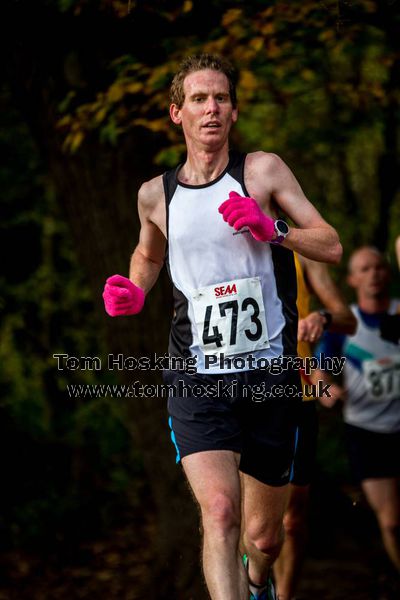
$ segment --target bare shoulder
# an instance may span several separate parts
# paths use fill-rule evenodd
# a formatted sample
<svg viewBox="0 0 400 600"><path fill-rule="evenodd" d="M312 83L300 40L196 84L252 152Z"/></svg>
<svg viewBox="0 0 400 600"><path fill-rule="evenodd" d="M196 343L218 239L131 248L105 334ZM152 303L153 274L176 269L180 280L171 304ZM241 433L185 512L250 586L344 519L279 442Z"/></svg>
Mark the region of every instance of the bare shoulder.
<svg viewBox="0 0 400 600"><path fill-rule="evenodd" d="M256 151L248 154L246 158L246 166L251 170L255 169L264 173L266 172L269 174L275 173L284 170L289 170L289 168L283 160L277 154L268 152L260 151Z"/></svg>
<svg viewBox="0 0 400 600"><path fill-rule="evenodd" d="M155 225L162 233L166 238L166 216L165 197L162 174L142 184L138 194L138 210L139 216L142 226L146 225L151 226Z"/></svg>
<svg viewBox="0 0 400 600"><path fill-rule="evenodd" d="M158 205L160 203L164 201L164 190L162 178L162 175L161 175L144 182L139 189L138 198L139 205L143 210L152 212Z"/></svg>
<svg viewBox="0 0 400 600"><path fill-rule="evenodd" d="M268 214L272 214L271 199L276 192L286 186L291 177L293 176L290 170L281 158L277 154L260 151L251 153L246 156L245 169L245 183L249 193L252 197L256 198L262 207Z"/></svg>

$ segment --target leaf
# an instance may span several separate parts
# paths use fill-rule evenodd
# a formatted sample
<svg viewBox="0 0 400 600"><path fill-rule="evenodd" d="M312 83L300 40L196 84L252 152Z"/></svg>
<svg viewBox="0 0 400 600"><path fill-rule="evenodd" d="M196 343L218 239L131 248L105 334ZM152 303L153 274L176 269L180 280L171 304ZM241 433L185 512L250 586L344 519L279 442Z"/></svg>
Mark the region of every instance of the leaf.
<svg viewBox="0 0 400 600"><path fill-rule="evenodd" d="M115 103L122 99L124 95L125 90L123 85L118 81L117 81L109 88L107 94L107 98L110 102Z"/></svg>
<svg viewBox="0 0 400 600"><path fill-rule="evenodd" d="M306 81L311 81L315 79L315 73L310 69L303 69L300 74L302 78Z"/></svg>
<svg viewBox="0 0 400 600"><path fill-rule="evenodd" d="M209 42L204 45L204 51L210 53L223 53L226 48L229 47L230 41L229 37L227 36L223 36L215 40L213 40Z"/></svg>
<svg viewBox="0 0 400 600"><path fill-rule="evenodd" d="M168 117L162 117L158 119L147 119L139 118L133 120L132 124L136 126L142 126L154 132L159 132L164 131L167 129L169 121Z"/></svg>
<svg viewBox="0 0 400 600"><path fill-rule="evenodd" d="M321 41L329 41L335 38L335 33L332 29L328 29L323 31L318 36Z"/></svg>
<svg viewBox="0 0 400 600"><path fill-rule="evenodd" d="M247 70L243 70L241 74L240 85L242 87L246 90L248 90L252 91L258 88L258 81L257 79L251 71Z"/></svg>
<svg viewBox="0 0 400 600"><path fill-rule="evenodd" d="M72 120L73 120L71 115L67 115L57 121L57 128L61 128L69 126L72 122Z"/></svg>
<svg viewBox="0 0 400 600"><path fill-rule="evenodd" d="M274 23L270 22L271 23L266 23L266 24L260 27L260 31L264 36L268 36L273 34L275 31L275 27Z"/></svg>
<svg viewBox="0 0 400 600"><path fill-rule="evenodd" d="M95 113L94 120L95 123L98 124L102 122L106 116L108 111L108 109L105 105L101 108Z"/></svg>
<svg viewBox="0 0 400 600"><path fill-rule="evenodd" d="M76 152L76 151L79 147L84 139L84 135L82 131L80 130L75 133L68 136L69 140L69 148L72 153Z"/></svg>
<svg viewBox="0 0 400 600"><path fill-rule="evenodd" d="M238 21L240 19L242 19L242 10L240 9L229 9L223 16L222 21L222 25L227 28Z"/></svg>
<svg viewBox="0 0 400 600"><path fill-rule="evenodd" d="M255 37L250 40L250 44L249 44L251 48L258 52L264 47L264 41L263 37Z"/></svg>
<svg viewBox="0 0 400 600"><path fill-rule="evenodd" d="M128 93L135 94L143 90L143 84L140 82L134 82L127 84L125 87L125 91Z"/></svg>
<svg viewBox="0 0 400 600"><path fill-rule="evenodd" d="M191 11L193 8L193 4L192 0L185 0L183 5L182 10L183 13L187 13Z"/></svg>

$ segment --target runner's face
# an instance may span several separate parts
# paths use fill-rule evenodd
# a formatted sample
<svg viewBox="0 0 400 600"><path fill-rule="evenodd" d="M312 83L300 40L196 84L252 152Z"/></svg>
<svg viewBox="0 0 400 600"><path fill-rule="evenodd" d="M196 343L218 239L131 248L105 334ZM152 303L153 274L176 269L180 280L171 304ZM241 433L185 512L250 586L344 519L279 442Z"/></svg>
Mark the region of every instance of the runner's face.
<svg viewBox="0 0 400 600"><path fill-rule="evenodd" d="M188 74L183 83L185 99L181 108L173 104L170 110L171 117L174 123L182 126L187 144L193 143L206 149L222 147L227 140L231 126L237 119L237 109L233 109L229 93L229 85L227 77L223 73L213 70L203 70Z"/></svg>
<svg viewBox="0 0 400 600"><path fill-rule="evenodd" d="M348 280L350 285L355 288L358 292L366 298L376 298L386 293L389 281L389 272L388 268L380 256L372 251L366 249L362 250L353 257L351 269Z"/></svg>

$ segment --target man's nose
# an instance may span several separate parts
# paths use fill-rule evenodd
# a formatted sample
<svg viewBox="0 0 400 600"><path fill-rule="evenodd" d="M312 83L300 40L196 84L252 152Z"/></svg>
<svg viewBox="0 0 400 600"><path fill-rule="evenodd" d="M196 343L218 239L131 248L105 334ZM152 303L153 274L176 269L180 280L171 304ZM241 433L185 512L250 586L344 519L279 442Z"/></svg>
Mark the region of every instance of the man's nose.
<svg viewBox="0 0 400 600"><path fill-rule="evenodd" d="M210 97L207 100L206 109L207 113L217 113L219 109L219 106L215 99L216 98Z"/></svg>

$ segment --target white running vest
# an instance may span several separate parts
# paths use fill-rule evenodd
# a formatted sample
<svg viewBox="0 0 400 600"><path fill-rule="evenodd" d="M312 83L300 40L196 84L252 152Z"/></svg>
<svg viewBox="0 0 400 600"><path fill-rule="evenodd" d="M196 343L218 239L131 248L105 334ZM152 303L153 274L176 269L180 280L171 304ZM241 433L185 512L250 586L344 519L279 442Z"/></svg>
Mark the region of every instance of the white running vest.
<svg viewBox="0 0 400 600"><path fill-rule="evenodd" d="M392 342L386 341L381 338L379 328L371 328L364 322L356 305L352 305L352 310L358 322L357 332L352 336L346 336L342 354L347 358L344 368L345 385L347 390L347 397L344 407L344 418L345 422L371 431L388 433L400 431L400 347ZM400 300L392 300L388 312L395 315Z"/></svg>
<svg viewBox="0 0 400 600"><path fill-rule="evenodd" d="M197 356L197 372L205 373L235 372L251 368L247 357L272 359L284 355L295 356L297 340L296 275L292 252L280 246L256 241L246 227L238 232L223 220L218 208L229 196L229 192L234 191L244 196L249 196L244 184L244 170L245 156L231 152L228 166L217 179L207 184L195 186L181 183L178 178L179 167L163 175L167 212L167 266L174 288L174 317L172 323L169 347L170 354L184 357Z"/></svg>

